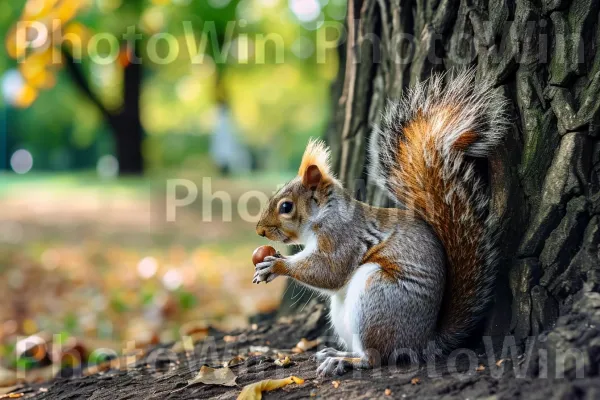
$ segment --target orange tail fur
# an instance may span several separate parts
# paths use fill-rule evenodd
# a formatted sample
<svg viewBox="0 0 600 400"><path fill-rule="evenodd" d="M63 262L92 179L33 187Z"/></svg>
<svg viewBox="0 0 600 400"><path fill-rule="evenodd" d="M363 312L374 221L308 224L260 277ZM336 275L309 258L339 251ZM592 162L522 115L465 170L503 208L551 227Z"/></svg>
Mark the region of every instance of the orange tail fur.
<svg viewBox="0 0 600 400"><path fill-rule="evenodd" d="M468 71L449 78L447 84L443 84L445 76L436 76L418 85L400 102L390 102L381 124L374 130L370 145L371 177L394 198L423 218L431 225L443 244L447 255L448 267L443 306L439 316L437 342L447 351L455 347L469 335L482 317L492 293L497 255L494 243L494 221L487 213L489 197L476 175L472 161L467 156L486 157L501 139L506 126L505 103L502 96L487 83L474 83L474 72Z"/></svg>

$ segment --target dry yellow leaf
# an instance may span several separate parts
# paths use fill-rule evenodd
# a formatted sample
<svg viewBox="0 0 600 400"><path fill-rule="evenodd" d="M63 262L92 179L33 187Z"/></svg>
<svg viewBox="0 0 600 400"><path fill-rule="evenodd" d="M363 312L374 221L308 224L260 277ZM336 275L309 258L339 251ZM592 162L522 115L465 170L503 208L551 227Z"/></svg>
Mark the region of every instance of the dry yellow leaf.
<svg viewBox="0 0 600 400"><path fill-rule="evenodd" d="M14 106L21 108L26 108L30 106L37 98L39 93L36 89L29 85L30 84L24 83L14 102Z"/></svg>
<svg viewBox="0 0 600 400"><path fill-rule="evenodd" d="M337 389L340 385L340 381L332 381L332 384L335 389Z"/></svg>
<svg viewBox="0 0 600 400"><path fill-rule="evenodd" d="M64 37L76 37L80 39L82 44L82 47L86 48L90 38L93 36L91 31L84 25L80 23L76 22L70 22L64 29ZM66 46L72 46L71 41L66 41Z"/></svg>
<svg viewBox="0 0 600 400"><path fill-rule="evenodd" d="M496 366L500 367L506 360L507 359L500 359L496 362Z"/></svg>
<svg viewBox="0 0 600 400"><path fill-rule="evenodd" d="M46 0L44 1L31 1L27 2L24 8L22 18L25 19L32 19L41 18L47 15L56 4L58 0Z"/></svg>
<svg viewBox="0 0 600 400"><path fill-rule="evenodd" d="M223 340L227 343L231 343L237 341L237 336L225 335L223 338Z"/></svg>
<svg viewBox="0 0 600 400"><path fill-rule="evenodd" d="M290 366L291 362L290 358L288 356L284 357L285 358L275 360L274 364L285 368L289 366Z"/></svg>
<svg viewBox="0 0 600 400"><path fill-rule="evenodd" d="M482 364L480 364L476 369L477 372L481 372L485 370L485 366Z"/></svg>
<svg viewBox="0 0 600 400"><path fill-rule="evenodd" d="M386 388L384 392L385 395L387 396L391 396L392 392L389 388Z"/></svg>
<svg viewBox="0 0 600 400"><path fill-rule="evenodd" d="M202 338L207 336L209 332L209 326L204 323L205 322L199 321L194 321L185 323L181 326L180 331L181 336L189 336L196 337L193 335L198 335L197 338Z"/></svg>
<svg viewBox="0 0 600 400"><path fill-rule="evenodd" d="M312 349L316 347L320 344L320 340L318 339L317 339L310 341L305 338L302 338L298 343L292 350L293 353L301 353Z"/></svg>
<svg viewBox="0 0 600 400"><path fill-rule="evenodd" d="M299 378L295 376L290 376L289 378L272 380L270 379L263 380L252 384L246 385L236 400L258 400L262 399L262 392L267 391L271 391L288 385L293 383L300 384L304 384L304 379Z"/></svg>
<svg viewBox="0 0 600 400"><path fill-rule="evenodd" d="M420 379L416 377L411 379L411 383L412 385L416 385L420 383Z"/></svg>
<svg viewBox="0 0 600 400"><path fill-rule="evenodd" d="M20 387L16 385L14 386L8 387L4 387L0 388L0 399L7 398L9 392L11 392Z"/></svg>
<svg viewBox="0 0 600 400"><path fill-rule="evenodd" d="M206 366L202 366L197 376L193 380L188 381L188 385L198 384L199 383L211 385L228 386L235 386L237 377L231 370L230 368L226 367L216 369Z"/></svg>

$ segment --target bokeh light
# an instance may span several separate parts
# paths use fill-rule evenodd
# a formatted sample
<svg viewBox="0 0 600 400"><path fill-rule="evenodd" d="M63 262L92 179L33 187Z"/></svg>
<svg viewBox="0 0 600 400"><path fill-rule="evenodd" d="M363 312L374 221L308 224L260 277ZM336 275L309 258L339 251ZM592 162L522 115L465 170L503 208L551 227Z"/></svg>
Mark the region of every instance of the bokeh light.
<svg viewBox="0 0 600 400"><path fill-rule="evenodd" d="M123 0L96 0L97 5L100 10L101 11L106 13L111 12L119 8L122 4Z"/></svg>
<svg viewBox="0 0 600 400"><path fill-rule="evenodd" d="M112 155L105 155L100 157L97 163L97 173L99 177L106 179L115 178L118 174L119 168L119 164L117 159Z"/></svg>
<svg viewBox="0 0 600 400"><path fill-rule="evenodd" d="M11 167L15 173L20 174L25 174L30 171L33 166L33 158L30 152L24 149L19 149L13 153L11 157L10 162Z"/></svg>
<svg viewBox="0 0 600 400"><path fill-rule="evenodd" d="M312 41L308 38L304 36L301 36L296 39L292 45L291 50L298 58L302 59L306 59L312 56L315 50L315 47Z"/></svg>
<svg viewBox="0 0 600 400"><path fill-rule="evenodd" d="M178 289L182 285L183 281L183 277L180 271L174 268L170 268L165 274L162 279L163 285L169 290L173 291Z"/></svg>
<svg viewBox="0 0 600 400"><path fill-rule="evenodd" d="M19 107L26 107L32 104L37 97L37 92L29 86L19 71L15 69L11 69L4 74L2 80L2 91L3 97L8 104Z"/></svg>
<svg viewBox="0 0 600 400"><path fill-rule="evenodd" d="M290 0L289 4L291 10L298 19L303 22L309 22L313 21L317 19L321 13L321 6L318 0Z"/></svg>
<svg viewBox="0 0 600 400"><path fill-rule="evenodd" d="M138 274L144 279L148 279L152 277L156 274L158 267L158 263L156 259L152 257L146 257L139 261L137 268Z"/></svg>

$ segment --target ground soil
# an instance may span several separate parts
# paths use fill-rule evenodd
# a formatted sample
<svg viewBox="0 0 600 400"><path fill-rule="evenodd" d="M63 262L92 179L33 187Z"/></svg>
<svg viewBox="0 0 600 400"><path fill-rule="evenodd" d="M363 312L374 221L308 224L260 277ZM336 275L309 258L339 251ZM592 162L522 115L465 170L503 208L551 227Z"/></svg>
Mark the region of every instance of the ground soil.
<svg viewBox="0 0 600 400"><path fill-rule="evenodd" d="M159 345L150 349L126 370L111 370L86 376L68 376L45 383L19 388L14 391L28 398L45 399L210 399L236 399L243 386L264 379L281 378L294 375L306 380L301 386L295 384L264 394L265 398L279 398L288 399L313 397L355 399L389 398L532 399L600 399L600 380L597 376L600 353L599 329L600 297L599 293L587 293L576 301L572 312L565 317L561 317L553 330L531 340L528 345L515 348L502 354L502 345L511 342L494 338L489 344L489 350L462 350L433 364L385 366L368 371L349 371L344 376L321 378L316 377L317 363L313 357L317 348L334 343L326 330L327 308L315 302L293 316L280 318L276 321L258 323L247 329L228 333L211 331L209 337L196 343L193 353L174 353L171 344ZM217 368L239 354L246 360L231 368L237 378L237 386L229 387L188 383L204 364ZM298 354L291 350L304 338L310 341L321 337L321 344L316 348ZM273 360L288 354L292 363L286 368L277 366ZM576 357L567 357L558 364L554 361L567 348L575 349Z"/></svg>

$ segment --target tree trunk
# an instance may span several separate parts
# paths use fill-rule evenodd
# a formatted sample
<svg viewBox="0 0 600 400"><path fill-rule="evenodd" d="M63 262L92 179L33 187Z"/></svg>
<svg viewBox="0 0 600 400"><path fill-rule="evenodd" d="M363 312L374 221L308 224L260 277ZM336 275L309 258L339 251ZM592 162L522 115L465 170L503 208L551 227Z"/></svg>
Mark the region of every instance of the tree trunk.
<svg viewBox="0 0 600 400"><path fill-rule="evenodd" d="M66 61L66 68L73 81L102 114L105 121L110 127L113 133L116 157L119 162L119 175L142 175L144 171L144 163L142 154L143 130L140 113L140 98L143 76L143 69L141 61L128 63L124 68L123 99L123 104L120 110L109 110L92 90L79 65L80 61L74 59L67 49L63 48L62 53Z"/></svg>
<svg viewBox="0 0 600 400"><path fill-rule="evenodd" d="M119 173L122 175L143 175L144 167L142 152L143 130L140 117L140 98L142 82L143 69L141 63L130 63L124 70L123 108L114 118L113 126L117 159L119 163Z"/></svg>
<svg viewBox="0 0 600 400"><path fill-rule="evenodd" d="M475 67L478 75L492 79L510 101L514 124L503 145L490 160L489 171L494 213L502 217L501 248L504 257L499 272L495 305L490 314L488 332L493 335L513 334L520 340L553 327L559 315L568 314L578 296L600 289L600 264L598 259L600 194L599 188L600 146L597 138L600 101L600 52L592 45L600 40L598 28L598 0L531 2L526 0L504 1L474 1L350 0L348 15L347 56L342 93L336 111L336 129L329 136L338 175L346 187L355 192L365 188L367 201L380 205L386 200L366 179L367 160L365 150L372 127L378 120L388 98L399 98L407 88L435 72L454 68Z"/></svg>

